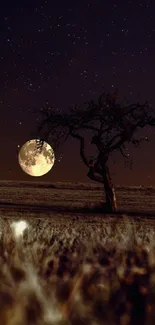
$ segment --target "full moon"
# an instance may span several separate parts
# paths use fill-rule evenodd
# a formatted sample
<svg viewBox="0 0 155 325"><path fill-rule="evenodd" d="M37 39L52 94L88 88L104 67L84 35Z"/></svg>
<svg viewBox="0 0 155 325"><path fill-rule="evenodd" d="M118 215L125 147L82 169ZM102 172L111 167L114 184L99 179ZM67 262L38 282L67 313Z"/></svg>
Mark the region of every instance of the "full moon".
<svg viewBox="0 0 155 325"><path fill-rule="evenodd" d="M42 176L49 172L53 166L54 165L55 157L54 152L50 145L48 143L44 142L41 148L39 148L37 143L37 139L33 139L26 142L20 149L18 156L18 161L20 166L24 172L31 176Z"/></svg>

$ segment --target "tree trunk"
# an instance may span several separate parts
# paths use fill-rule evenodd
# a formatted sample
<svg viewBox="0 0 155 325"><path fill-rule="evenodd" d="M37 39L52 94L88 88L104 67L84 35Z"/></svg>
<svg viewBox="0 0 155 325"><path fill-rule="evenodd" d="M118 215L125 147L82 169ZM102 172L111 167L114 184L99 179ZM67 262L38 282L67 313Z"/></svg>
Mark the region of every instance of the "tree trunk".
<svg viewBox="0 0 155 325"><path fill-rule="evenodd" d="M98 182L104 184L105 196L106 199L105 208L107 212L116 212L117 210L116 198L114 189L110 175L109 169L106 162L107 162L107 158L105 161L105 159L101 161L100 159L100 165L91 163L89 166L89 171L87 175L90 179Z"/></svg>
<svg viewBox="0 0 155 325"><path fill-rule="evenodd" d="M103 178L104 186L106 201L106 208L108 212L116 212L117 210L116 198L114 189L111 178L108 166L105 164L103 168Z"/></svg>
<svg viewBox="0 0 155 325"><path fill-rule="evenodd" d="M107 164L109 156L109 153L104 152L100 152L99 157L99 162L100 170L102 175L104 187L105 192L106 204L106 210L109 212L116 212L117 210L116 198L115 191L113 186L111 177L109 169Z"/></svg>

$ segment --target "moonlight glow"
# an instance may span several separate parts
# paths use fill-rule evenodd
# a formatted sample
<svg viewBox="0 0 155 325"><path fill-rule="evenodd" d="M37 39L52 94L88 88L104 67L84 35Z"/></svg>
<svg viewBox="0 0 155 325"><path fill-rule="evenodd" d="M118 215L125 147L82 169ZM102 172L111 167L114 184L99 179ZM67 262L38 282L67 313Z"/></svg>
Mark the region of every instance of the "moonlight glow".
<svg viewBox="0 0 155 325"><path fill-rule="evenodd" d="M37 145L37 140L33 139L34 140L27 141L21 148L18 155L18 159L20 166L24 172L32 176L42 176L49 172L53 166L54 164L55 159L54 152L50 145L48 143L44 142L42 147L40 150Z"/></svg>
<svg viewBox="0 0 155 325"><path fill-rule="evenodd" d="M11 225L11 227L13 231L15 237L18 238L22 236L26 228L28 228L28 223L25 221L20 220L22 221L13 222Z"/></svg>

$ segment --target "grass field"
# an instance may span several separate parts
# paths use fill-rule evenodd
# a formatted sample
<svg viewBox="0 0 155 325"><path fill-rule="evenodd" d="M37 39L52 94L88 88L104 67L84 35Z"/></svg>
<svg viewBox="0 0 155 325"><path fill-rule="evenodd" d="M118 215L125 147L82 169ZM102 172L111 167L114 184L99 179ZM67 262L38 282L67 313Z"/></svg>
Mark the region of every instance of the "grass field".
<svg viewBox="0 0 155 325"><path fill-rule="evenodd" d="M7 325L97 325L105 324L110 325L153 325L155 321L155 221L154 217L155 189L138 187L129 188L121 187L116 188L119 209L126 212L115 215L98 214L91 211L94 206L102 204L103 188L95 185L75 184L44 184L5 182L0 182L0 189L0 324ZM25 230L18 229L21 219L25 222ZM82 207L90 208L90 212L85 213L79 212ZM63 211L52 210L51 206L56 208L63 207ZM71 206L73 211L68 211ZM136 212L133 216L130 212Z"/></svg>
<svg viewBox="0 0 155 325"><path fill-rule="evenodd" d="M93 208L96 206L102 206L104 199L104 191L103 186L98 186L94 183L95 184L65 183L36 183L30 182L0 181L0 204L4 203L8 203L30 205L38 205L42 206L59 208L61 207L66 209L83 208ZM130 187L116 186L116 195L117 199L118 209L125 212L133 212L142 213L147 215L147 213L153 213L155 210L155 188L151 187L147 187L138 186Z"/></svg>

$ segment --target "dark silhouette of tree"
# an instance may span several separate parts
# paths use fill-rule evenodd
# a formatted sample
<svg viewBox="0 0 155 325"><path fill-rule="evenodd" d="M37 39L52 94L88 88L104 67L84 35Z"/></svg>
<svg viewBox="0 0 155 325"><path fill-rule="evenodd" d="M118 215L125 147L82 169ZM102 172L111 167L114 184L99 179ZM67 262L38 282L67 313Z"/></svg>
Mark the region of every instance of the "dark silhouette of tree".
<svg viewBox="0 0 155 325"><path fill-rule="evenodd" d="M92 100L88 102L83 106L70 108L67 112L60 112L48 107L41 109L42 117L41 122L38 127L38 132L40 143L51 139L53 149L56 150L65 141L70 137L77 139L79 141L80 149L80 155L84 163L88 169L88 173L87 175L90 179L104 184L106 200L106 211L113 212L117 210L114 188L112 182L108 165L108 160L112 153L117 150L125 159L129 159L129 155L127 149L127 144L131 143L135 146L140 146L141 142L149 140L147 138L138 136L138 130L147 126L155 126L155 115L148 102L125 105L125 101L121 102L116 91L112 94L102 93L97 101ZM89 159L86 154L87 139L81 133L84 131L91 132L91 144L96 146L97 152L96 156Z"/></svg>

